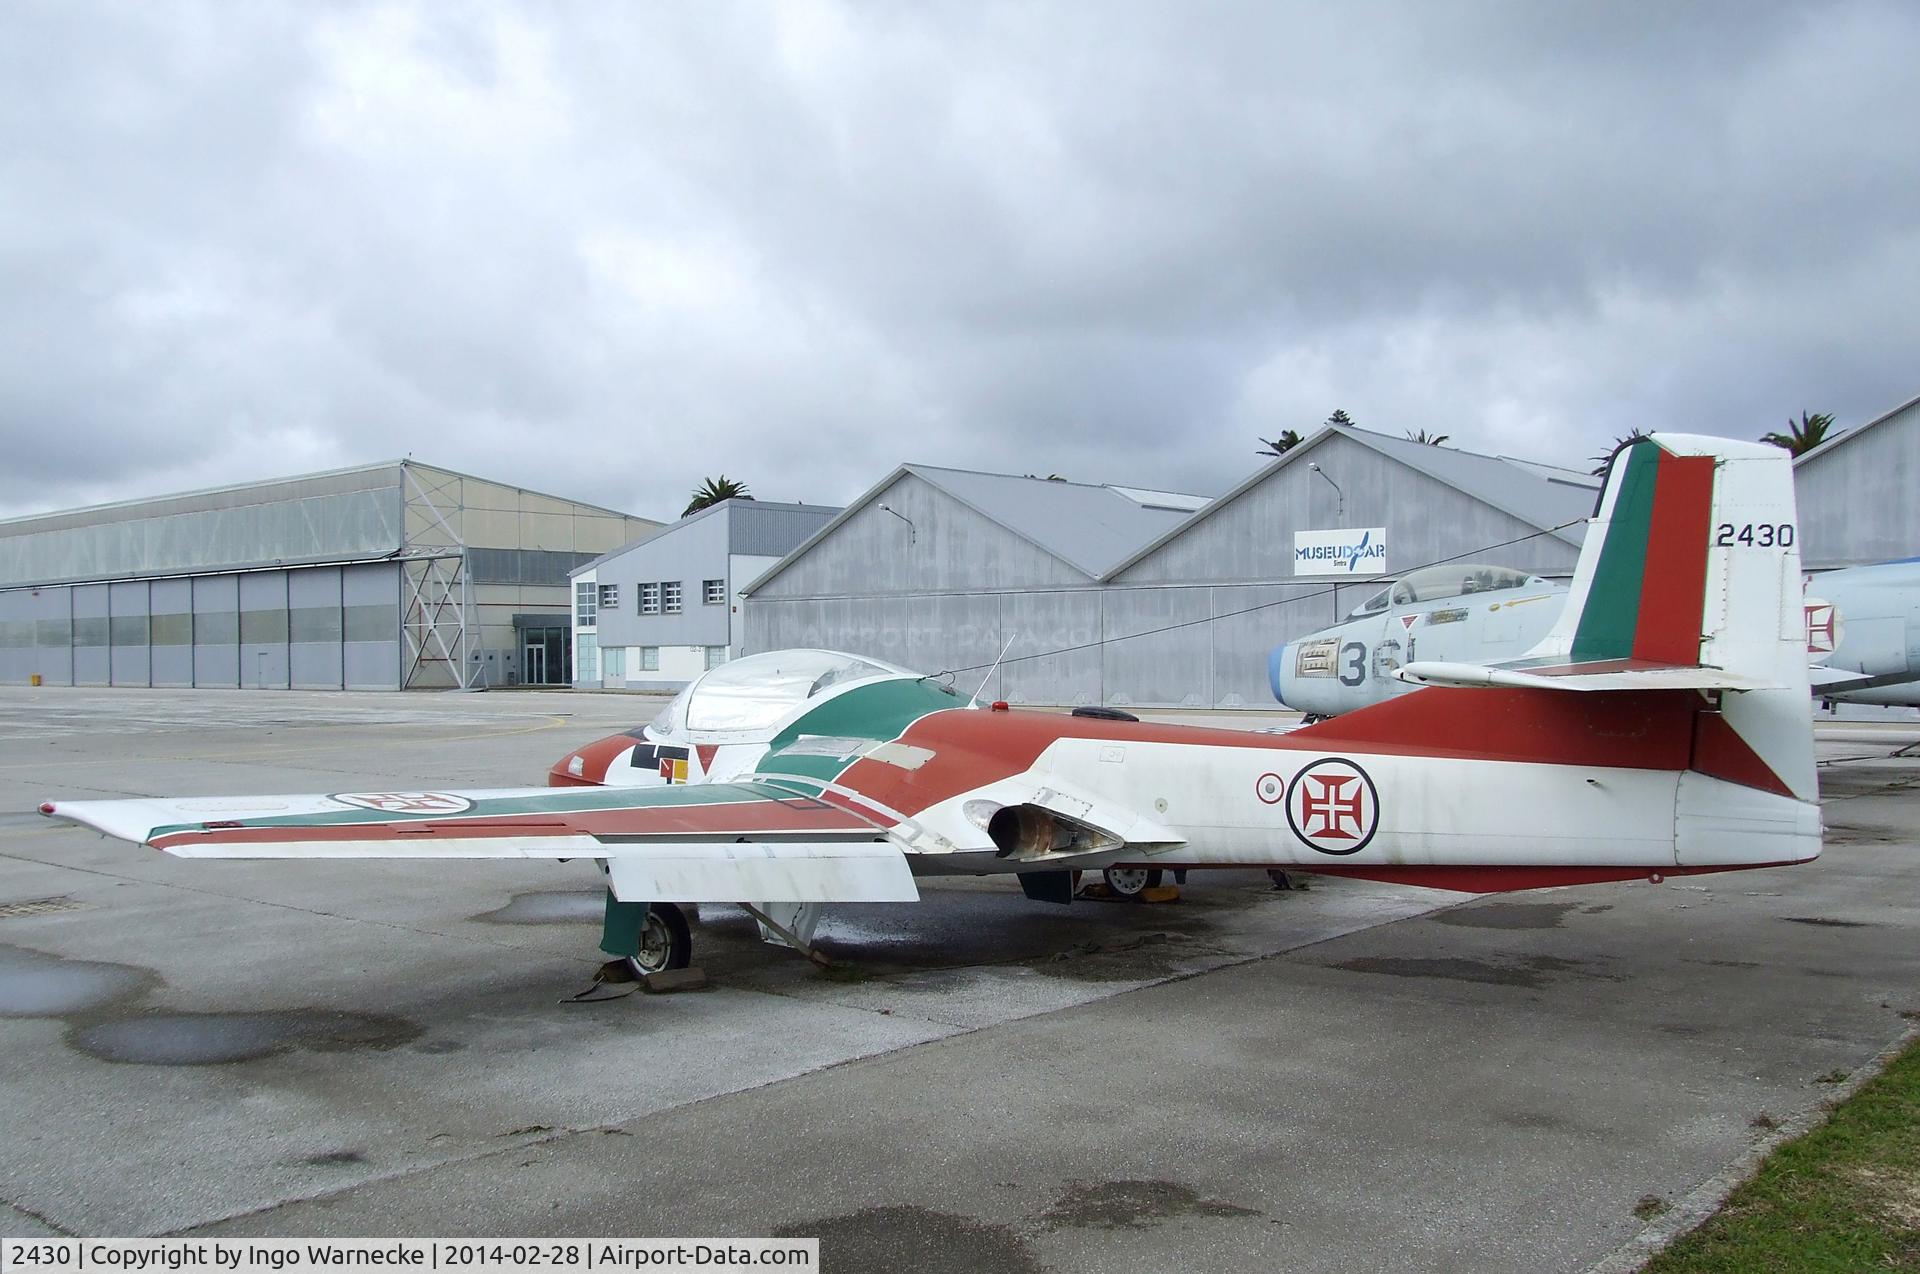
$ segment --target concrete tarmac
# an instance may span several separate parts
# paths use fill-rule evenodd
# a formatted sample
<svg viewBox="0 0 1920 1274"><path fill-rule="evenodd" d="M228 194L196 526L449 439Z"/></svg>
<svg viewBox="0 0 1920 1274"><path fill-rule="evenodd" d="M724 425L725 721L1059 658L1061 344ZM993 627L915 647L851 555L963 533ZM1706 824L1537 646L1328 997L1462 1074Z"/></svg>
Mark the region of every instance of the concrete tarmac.
<svg viewBox="0 0 1920 1274"><path fill-rule="evenodd" d="M597 876L588 864L190 863L51 824L29 812L45 798L530 784L566 749L652 715L647 699L595 694L382 695L3 688L0 702L0 1233L821 1235L828 1269L1583 1270L1635 1236L1648 1213L1694 1190L1900 1035L1920 1009L1920 759L1883 760L1920 727L1856 723L1823 728L1824 777L1829 849L1809 867L1479 898L1329 879L1283 894L1258 873L1197 875L1177 905L1032 905L1002 881L927 882L924 904L838 908L822 930L831 972L759 943L736 908L707 907L694 936L712 991L567 1006L597 963Z"/></svg>

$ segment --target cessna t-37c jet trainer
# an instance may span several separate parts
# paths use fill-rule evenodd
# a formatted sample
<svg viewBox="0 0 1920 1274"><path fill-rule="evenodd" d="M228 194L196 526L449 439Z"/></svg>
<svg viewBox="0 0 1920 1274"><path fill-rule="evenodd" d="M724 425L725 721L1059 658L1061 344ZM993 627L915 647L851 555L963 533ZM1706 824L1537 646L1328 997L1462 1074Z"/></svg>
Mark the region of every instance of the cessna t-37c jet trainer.
<svg viewBox="0 0 1920 1274"><path fill-rule="evenodd" d="M562 760L559 778L583 785L511 790L47 803L42 812L186 858L598 859L611 891L604 946L647 971L684 964L691 941L677 902L742 903L776 939L806 950L822 903L918 900L918 876L1015 873L1031 898L1067 902L1074 870L1122 865L1182 869L1245 867L1329 873L1482 892L1803 863L1821 852L1793 491L1788 456L1774 447L1668 433L1635 443L1615 455L1560 624L1527 656L1504 665L1410 664L1401 673L1435 686L1283 736L977 706L926 676L831 652L780 652L740 661L670 709L656 738L684 738L688 749L623 736ZM604 786L609 749L625 755L694 781Z"/></svg>

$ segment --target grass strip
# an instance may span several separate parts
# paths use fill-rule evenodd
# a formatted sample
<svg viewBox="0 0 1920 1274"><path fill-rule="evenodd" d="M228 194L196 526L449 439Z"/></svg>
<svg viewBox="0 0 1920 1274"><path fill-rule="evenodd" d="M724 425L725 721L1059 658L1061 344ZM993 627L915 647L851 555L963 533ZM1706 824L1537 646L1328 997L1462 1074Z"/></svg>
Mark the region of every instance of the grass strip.
<svg viewBox="0 0 1920 1274"><path fill-rule="evenodd" d="M1733 1191L1721 1209L1696 1229L1678 1239L1645 1267L1646 1274L1815 1274L1826 1271L1920 1270L1920 1039L1899 1053L1884 1072L1834 1109L1825 1122L1773 1151L1753 1178Z"/></svg>

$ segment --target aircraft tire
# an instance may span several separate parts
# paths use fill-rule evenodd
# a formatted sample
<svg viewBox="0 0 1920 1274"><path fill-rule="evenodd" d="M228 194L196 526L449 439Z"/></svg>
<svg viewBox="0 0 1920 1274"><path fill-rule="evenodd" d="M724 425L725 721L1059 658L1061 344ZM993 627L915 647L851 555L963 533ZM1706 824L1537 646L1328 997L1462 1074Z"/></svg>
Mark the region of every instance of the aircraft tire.
<svg viewBox="0 0 1920 1274"><path fill-rule="evenodd" d="M651 903L641 929L638 954L625 958L629 968L638 977L687 967L691 958L692 938L687 920L681 909L673 903Z"/></svg>
<svg viewBox="0 0 1920 1274"><path fill-rule="evenodd" d="M1115 897L1137 902L1146 890L1160 885L1163 878L1162 870L1157 868L1108 868L1103 870L1103 879L1108 889Z"/></svg>

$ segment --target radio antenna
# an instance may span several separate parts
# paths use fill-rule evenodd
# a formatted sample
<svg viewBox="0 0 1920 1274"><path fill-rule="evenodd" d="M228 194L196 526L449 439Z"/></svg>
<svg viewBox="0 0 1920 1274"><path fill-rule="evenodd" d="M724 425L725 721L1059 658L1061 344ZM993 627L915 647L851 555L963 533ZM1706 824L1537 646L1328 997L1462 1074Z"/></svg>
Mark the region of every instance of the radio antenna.
<svg viewBox="0 0 1920 1274"><path fill-rule="evenodd" d="M989 668L979 687L971 698L971 705L977 706L980 693L992 679L1004 660L1006 655L1018 633L1010 631L999 655Z"/></svg>

